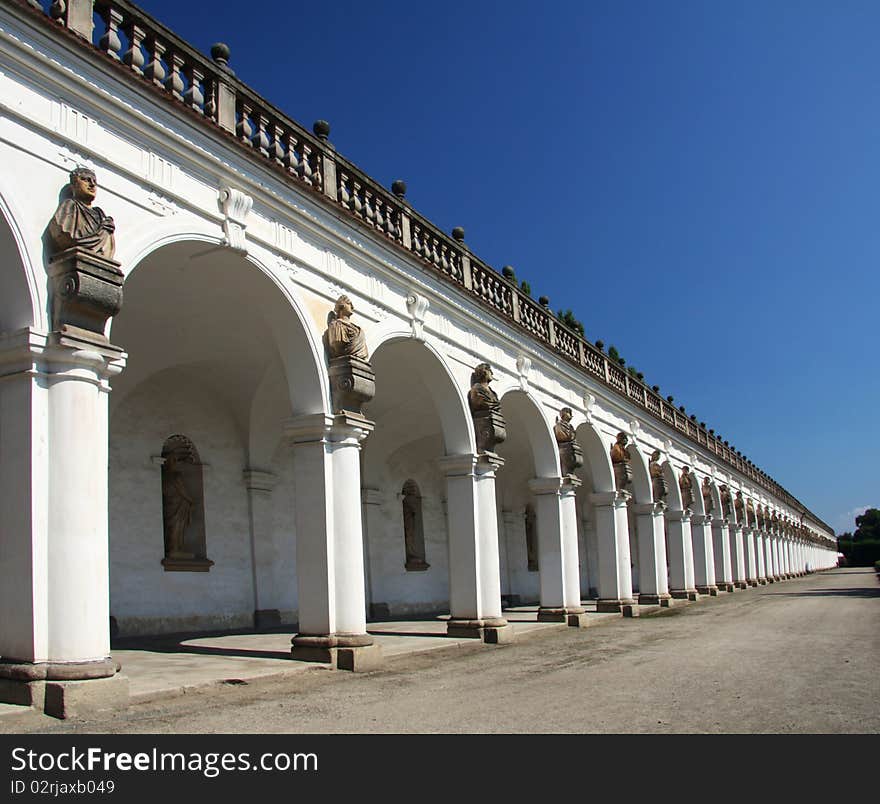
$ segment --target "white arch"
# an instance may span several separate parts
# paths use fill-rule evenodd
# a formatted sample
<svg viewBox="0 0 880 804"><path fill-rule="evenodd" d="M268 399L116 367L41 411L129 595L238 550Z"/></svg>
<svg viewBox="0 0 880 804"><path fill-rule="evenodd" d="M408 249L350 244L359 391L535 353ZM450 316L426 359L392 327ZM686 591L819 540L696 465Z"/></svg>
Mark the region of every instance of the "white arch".
<svg viewBox="0 0 880 804"><path fill-rule="evenodd" d="M288 284L283 283L271 268L252 252L241 254L243 261L253 266L274 285L289 309L292 317L279 316L276 310L264 310L266 321L273 333L285 370L293 415L305 413L331 412L329 379L321 336L314 330L306 313L304 303ZM129 249L132 256L123 265L126 275L126 284L148 259L164 247L187 242L194 243L203 242L224 251L226 248L216 230L198 230L187 224L168 228L158 235L144 236ZM307 347L305 358L293 347L298 335L303 336ZM316 380L317 393L312 393L312 385L306 377ZM114 319L108 322L108 330L112 330ZM123 305L125 304L125 284L123 290Z"/></svg>
<svg viewBox="0 0 880 804"><path fill-rule="evenodd" d="M22 295L21 288L15 289L16 281L7 274L11 270L17 270L12 266L3 264L0 276L0 320L9 322L8 329L12 331L29 326L41 331L48 331L48 296L45 271L41 271L42 281L38 282L35 266L42 265L42 238L35 233L31 238L27 238L20 222L26 220L2 180L0 180L0 216L7 227L13 244L18 253L27 299L16 298ZM32 246L40 242L40 253L36 254Z"/></svg>
<svg viewBox="0 0 880 804"><path fill-rule="evenodd" d="M613 439L602 437L588 418L576 428L576 437L584 453L585 459L588 463L593 482L593 492L600 493L615 492L615 482L610 457L610 447Z"/></svg>
<svg viewBox="0 0 880 804"><path fill-rule="evenodd" d="M431 393L440 422L447 454L473 454L476 450L475 435L469 408L465 394L456 380L452 369L442 352L429 340L421 340L413 337L411 330L394 321L395 325L376 328L367 333L368 352L372 357L384 345L394 343L411 344L412 348L423 349L430 360L414 361L408 365L417 371Z"/></svg>
<svg viewBox="0 0 880 804"><path fill-rule="evenodd" d="M503 415L506 410L522 422L532 453L536 477L554 477L560 474L559 452L555 437L545 415L543 407L531 393L517 386L505 391L503 395L499 394Z"/></svg>

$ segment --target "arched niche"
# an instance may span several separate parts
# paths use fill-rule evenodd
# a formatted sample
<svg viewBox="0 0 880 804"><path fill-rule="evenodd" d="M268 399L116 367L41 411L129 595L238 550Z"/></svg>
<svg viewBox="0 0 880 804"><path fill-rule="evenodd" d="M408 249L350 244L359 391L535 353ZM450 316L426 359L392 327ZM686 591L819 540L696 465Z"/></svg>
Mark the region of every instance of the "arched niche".
<svg viewBox="0 0 880 804"><path fill-rule="evenodd" d="M207 571L214 563L207 557L204 493L202 464L195 444L186 435L176 434L166 439L161 450L162 509L164 544L164 556L161 562L166 571Z"/></svg>

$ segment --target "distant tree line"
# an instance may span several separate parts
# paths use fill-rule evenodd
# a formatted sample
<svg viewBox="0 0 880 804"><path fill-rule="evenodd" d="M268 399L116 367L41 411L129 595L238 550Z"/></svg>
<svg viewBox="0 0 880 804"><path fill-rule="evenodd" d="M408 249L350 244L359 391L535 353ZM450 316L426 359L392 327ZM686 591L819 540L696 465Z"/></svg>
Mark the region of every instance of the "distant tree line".
<svg viewBox="0 0 880 804"><path fill-rule="evenodd" d="M855 517L856 528L854 532L844 532L838 536L838 551L844 554L848 566L871 566L880 560L880 509L874 508L868 508L863 514Z"/></svg>

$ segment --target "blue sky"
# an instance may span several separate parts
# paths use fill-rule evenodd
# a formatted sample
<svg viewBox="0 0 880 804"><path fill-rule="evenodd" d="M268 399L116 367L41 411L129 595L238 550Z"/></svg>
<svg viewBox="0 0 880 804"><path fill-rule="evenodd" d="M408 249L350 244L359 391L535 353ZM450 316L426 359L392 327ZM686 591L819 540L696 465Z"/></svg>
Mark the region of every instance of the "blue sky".
<svg viewBox="0 0 880 804"><path fill-rule="evenodd" d="M571 306L591 338L615 345L627 361L747 455L835 529L852 529L854 512L879 505L877 404L880 390L877 367L880 242L880 56L876 44L880 7L876 2L584 2L358 2L342 0L320 6L280 5L241 14L239 4L202 5L168 0L141 0L143 8L206 54L216 40L231 46L230 65L246 83L307 127L318 117L331 121L331 140L344 155L385 185L403 177L413 206L445 230L462 224L470 248L496 269L510 263L554 309Z"/></svg>

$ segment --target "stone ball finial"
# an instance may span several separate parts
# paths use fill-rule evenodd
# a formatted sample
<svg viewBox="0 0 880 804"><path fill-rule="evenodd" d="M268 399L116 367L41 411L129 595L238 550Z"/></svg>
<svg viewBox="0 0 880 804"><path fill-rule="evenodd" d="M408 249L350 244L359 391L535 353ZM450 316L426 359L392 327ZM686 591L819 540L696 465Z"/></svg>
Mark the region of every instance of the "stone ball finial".
<svg viewBox="0 0 880 804"><path fill-rule="evenodd" d="M515 272L513 267L509 265L504 265L501 270L502 275L506 278L511 279L515 276Z"/></svg>
<svg viewBox="0 0 880 804"><path fill-rule="evenodd" d="M212 45L210 51L212 59L222 68L228 68L228 62L230 55L230 49L226 43L219 42Z"/></svg>
<svg viewBox="0 0 880 804"><path fill-rule="evenodd" d="M451 233L454 240L460 243L464 242L465 232L464 227L458 226L453 228Z"/></svg>
<svg viewBox="0 0 880 804"><path fill-rule="evenodd" d="M325 120L316 120L313 125L313 131L316 136L324 142L328 139L330 131L330 124Z"/></svg>
<svg viewBox="0 0 880 804"><path fill-rule="evenodd" d="M550 303L549 297L545 296L540 296L538 301L541 306L546 307L544 308L549 307L549 303Z"/></svg>
<svg viewBox="0 0 880 804"><path fill-rule="evenodd" d="M398 179L393 181L391 186L392 192L396 197L402 200L404 199L407 190L407 186L404 180Z"/></svg>
<svg viewBox="0 0 880 804"><path fill-rule="evenodd" d="M659 393L660 389L660 386L658 385L654 385L653 384L652 389L654 393Z"/></svg>
<svg viewBox="0 0 880 804"><path fill-rule="evenodd" d="M596 340L595 343L596 348L600 350L601 352L604 348L604 341L600 340Z"/></svg>
<svg viewBox="0 0 880 804"><path fill-rule="evenodd" d="M667 401L671 403L674 401L674 396L670 395L667 396Z"/></svg>

